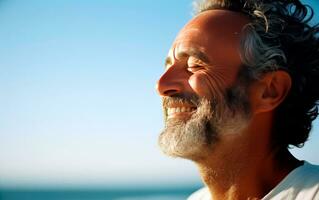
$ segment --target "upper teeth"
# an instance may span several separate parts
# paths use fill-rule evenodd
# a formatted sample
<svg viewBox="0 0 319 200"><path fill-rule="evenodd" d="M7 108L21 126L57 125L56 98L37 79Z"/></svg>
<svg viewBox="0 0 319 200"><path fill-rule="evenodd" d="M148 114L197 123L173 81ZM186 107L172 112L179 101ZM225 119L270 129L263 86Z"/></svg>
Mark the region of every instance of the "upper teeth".
<svg viewBox="0 0 319 200"><path fill-rule="evenodd" d="M173 108L167 108L167 114L169 115L180 112L189 112L193 110L194 110L194 108L188 107L177 107Z"/></svg>

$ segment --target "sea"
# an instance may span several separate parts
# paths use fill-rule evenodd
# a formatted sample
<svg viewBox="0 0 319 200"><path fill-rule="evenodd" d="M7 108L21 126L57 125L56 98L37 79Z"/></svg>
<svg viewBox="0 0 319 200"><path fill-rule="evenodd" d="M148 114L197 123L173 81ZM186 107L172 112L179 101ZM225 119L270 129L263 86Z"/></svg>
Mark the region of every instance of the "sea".
<svg viewBox="0 0 319 200"><path fill-rule="evenodd" d="M198 187L192 187L188 188L156 188L152 189L148 188L146 189L29 189L0 189L0 200L186 200L189 195L198 189Z"/></svg>

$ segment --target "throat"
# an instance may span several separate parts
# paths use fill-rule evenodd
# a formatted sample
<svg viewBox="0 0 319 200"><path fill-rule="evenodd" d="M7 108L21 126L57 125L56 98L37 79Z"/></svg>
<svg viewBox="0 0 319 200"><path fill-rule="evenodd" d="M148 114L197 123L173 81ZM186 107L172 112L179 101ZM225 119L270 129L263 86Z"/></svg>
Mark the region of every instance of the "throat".
<svg viewBox="0 0 319 200"><path fill-rule="evenodd" d="M292 156L288 151L281 155L281 159L278 160L278 156L276 155L262 159L253 159L242 161L234 159L227 159L220 157L222 161L216 162L217 158L215 157L214 161L206 162L198 162L197 164L202 178L209 190L213 199L229 199L233 200L240 199L261 199L280 183L291 171L301 165L303 164Z"/></svg>

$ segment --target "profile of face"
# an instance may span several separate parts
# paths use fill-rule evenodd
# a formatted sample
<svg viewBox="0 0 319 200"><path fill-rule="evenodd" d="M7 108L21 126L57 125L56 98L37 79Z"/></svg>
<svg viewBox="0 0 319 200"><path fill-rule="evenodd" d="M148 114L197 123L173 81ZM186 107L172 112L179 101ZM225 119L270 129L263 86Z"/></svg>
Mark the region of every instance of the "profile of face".
<svg viewBox="0 0 319 200"><path fill-rule="evenodd" d="M247 93L247 85L240 79L243 69L239 51L241 32L243 26L248 23L246 18L234 12L223 10L212 10L203 12L190 21L179 33L168 54L166 61L166 69L164 73L158 81L157 86L158 93L162 96L165 121L165 127L159 137L159 146L165 154L176 157L181 157L193 160L203 159L212 152L219 140L228 135L238 134L246 125L250 119L249 99Z"/></svg>

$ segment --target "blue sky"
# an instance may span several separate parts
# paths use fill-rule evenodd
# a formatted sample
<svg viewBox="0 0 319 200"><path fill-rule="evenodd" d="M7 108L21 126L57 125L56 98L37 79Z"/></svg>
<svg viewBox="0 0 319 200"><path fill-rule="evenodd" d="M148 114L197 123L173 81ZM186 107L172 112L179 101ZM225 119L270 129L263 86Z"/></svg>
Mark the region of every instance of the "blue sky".
<svg viewBox="0 0 319 200"><path fill-rule="evenodd" d="M1 94L0 131L0 186L7 186L62 185L67 186L151 184L195 184L200 182L195 166L189 161L168 158L160 153L157 147L157 136L162 126L161 102L155 91L155 82L163 71L163 62L171 43L179 30L191 17L192 0L171 1L165 0L155 2L146 0L135 1L119 0L115 1L107 0L58 0L52 1L30 0L1 0L0 5L0 90ZM305 148L294 152L299 157L319 164L317 143L319 136L317 128ZM319 12L318 3L314 9ZM303 1L312 4L312 1Z"/></svg>

